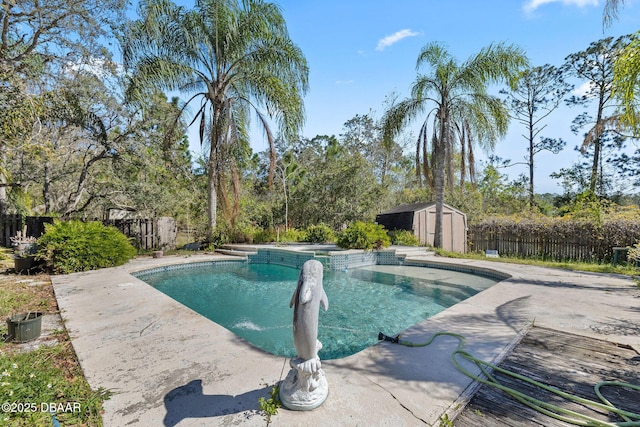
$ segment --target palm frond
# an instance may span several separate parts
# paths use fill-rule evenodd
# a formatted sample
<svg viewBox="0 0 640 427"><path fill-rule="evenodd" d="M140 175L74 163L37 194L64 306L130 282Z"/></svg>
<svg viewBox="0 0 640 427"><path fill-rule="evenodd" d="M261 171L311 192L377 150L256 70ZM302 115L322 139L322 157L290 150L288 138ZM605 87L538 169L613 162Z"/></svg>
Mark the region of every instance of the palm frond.
<svg viewBox="0 0 640 427"><path fill-rule="evenodd" d="M620 52L614 64L613 69L614 78L613 83L614 95L620 100L622 105L621 118L621 123L637 137L640 136L640 97L638 94L638 88L640 84L640 50L640 32L632 35L629 42Z"/></svg>
<svg viewBox="0 0 640 427"><path fill-rule="evenodd" d="M624 5L625 0L606 0L605 6L603 12L603 29L610 27L613 21L617 20L618 16L618 11L619 7Z"/></svg>
<svg viewBox="0 0 640 427"><path fill-rule="evenodd" d="M581 153L585 154L588 148L598 141L599 141L602 135L608 130L620 131L623 126L623 116L616 114L603 119L599 121L592 127L588 131L585 135L583 142L580 148Z"/></svg>
<svg viewBox="0 0 640 427"><path fill-rule="evenodd" d="M296 137L305 119L303 97L308 89L308 64L301 50L291 41L282 12L276 4L259 0L197 0L193 11L175 5L169 0L141 0L140 5L140 19L129 24L123 42L123 56L132 80L128 91L129 99L141 101L154 89L185 92L192 95L190 102L197 98L203 101L193 120L200 120L200 139L208 135L209 149L210 181L218 173L224 174L224 167L235 167L231 159L242 157L241 151L250 146L249 141L250 111L255 110L263 126L270 120L275 121L283 134L290 138ZM225 184L209 182L209 189L226 188ZM273 151L273 136L270 129L267 134ZM221 181L226 179L223 174L219 176ZM222 206L229 206L223 199Z"/></svg>

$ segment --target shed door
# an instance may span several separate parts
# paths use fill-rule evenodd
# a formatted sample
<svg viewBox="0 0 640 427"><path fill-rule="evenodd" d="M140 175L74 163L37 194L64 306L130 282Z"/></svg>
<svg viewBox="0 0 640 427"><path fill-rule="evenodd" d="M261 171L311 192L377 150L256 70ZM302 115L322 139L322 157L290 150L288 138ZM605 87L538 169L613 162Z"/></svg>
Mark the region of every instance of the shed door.
<svg viewBox="0 0 640 427"><path fill-rule="evenodd" d="M442 231L443 249L449 251L454 251L454 236L453 217L452 212L448 212L444 211L443 214L443 227Z"/></svg>
<svg viewBox="0 0 640 427"><path fill-rule="evenodd" d="M443 213L442 242L443 249L450 251L456 250L454 242L454 223L453 212L444 210ZM419 230L425 230L427 234L420 234L420 236L426 236L426 243L430 245L434 245L435 229L435 207L433 210L427 211L421 211L420 222L422 225L423 217L426 227Z"/></svg>
<svg viewBox="0 0 640 427"><path fill-rule="evenodd" d="M429 220L427 211L423 210L424 211L418 211L414 213L413 229L415 237L418 237L420 244L427 244L430 242L429 239L428 230ZM431 239L431 243L434 241Z"/></svg>
<svg viewBox="0 0 640 427"><path fill-rule="evenodd" d="M432 247L434 243L435 231L435 217L436 219L435 211L434 207L433 210L425 211L425 215L426 223L425 231L426 243Z"/></svg>

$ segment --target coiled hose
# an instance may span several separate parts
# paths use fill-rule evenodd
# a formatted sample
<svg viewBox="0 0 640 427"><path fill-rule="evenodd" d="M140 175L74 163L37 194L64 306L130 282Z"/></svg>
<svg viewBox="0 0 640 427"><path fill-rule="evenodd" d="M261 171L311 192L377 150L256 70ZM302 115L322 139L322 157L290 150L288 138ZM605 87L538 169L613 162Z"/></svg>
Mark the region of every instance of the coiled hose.
<svg viewBox="0 0 640 427"><path fill-rule="evenodd" d="M640 414L620 409L616 407L605 398L599 390L603 387L618 387L640 391L640 386L622 382L610 381L601 382L595 385L594 390L600 402L579 397L562 391L526 377L476 358L467 352L463 350L466 339L463 335L450 332L439 332L433 335L425 343L415 343L400 339L400 336L390 337L380 332L378 336L378 340L383 340L409 347L424 347L430 345L438 336L450 336L459 340L458 348L452 353L452 361L454 365L460 372L478 382L501 390L528 407L561 421L579 426L596 427L640 427ZM603 410L617 415L625 421L619 422L607 422L542 401L499 383L490 372L497 372L517 379L545 390L568 400L599 410ZM458 362L458 357L475 364L486 378L471 373Z"/></svg>

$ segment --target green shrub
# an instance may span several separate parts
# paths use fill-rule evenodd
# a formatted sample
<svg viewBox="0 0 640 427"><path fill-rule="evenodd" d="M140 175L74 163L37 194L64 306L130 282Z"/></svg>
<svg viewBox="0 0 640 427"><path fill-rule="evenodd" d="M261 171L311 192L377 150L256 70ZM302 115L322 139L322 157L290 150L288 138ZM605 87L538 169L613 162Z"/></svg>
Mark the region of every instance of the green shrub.
<svg viewBox="0 0 640 427"><path fill-rule="evenodd" d="M304 240L305 235L303 231L293 228L289 228L287 231L281 230L277 237L279 242L285 243L289 243L300 242Z"/></svg>
<svg viewBox="0 0 640 427"><path fill-rule="evenodd" d="M528 218L510 217L487 217L480 222L469 225L468 236L469 243L473 250L482 252L487 249L493 249L496 244L501 248L501 256L531 257L539 259L560 261L609 262L613 259L612 247L624 247L629 246L640 240L640 221L638 217L640 210L634 208L622 210L608 216L604 216L598 221L570 217L554 218L540 216Z"/></svg>
<svg viewBox="0 0 640 427"><path fill-rule="evenodd" d="M257 230L256 228L249 225L242 225L244 226L239 226L235 228L231 234L230 241L234 243L245 243L249 244L253 243L253 237Z"/></svg>
<svg viewBox="0 0 640 427"><path fill-rule="evenodd" d="M115 228L106 226L99 222L84 222L73 220L75 221L56 221L52 224L45 224L45 233L38 241L39 250L38 257L46 262L47 266L52 272L64 274L120 265L125 263L136 255L136 249L132 246L127 237Z"/></svg>
<svg viewBox="0 0 640 427"><path fill-rule="evenodd" d="M627 255L628 260L636 265L640 265L640 241L633 246L631 247L630 248Z"/></svg>
<svg viewBox="0 0 640 427"><path fill-rule="evenodd" d="M364 250L378 249L389 246L390 239L386 231L382 225L371 223L365 223L360 221L356 221L339 234L337 238L337 245L344 249L366 249Z"/></svg>
<svg viewBox="0 0 640 427"><path fill-rule="evenodd" d="M314 243L325 243L334 241L335 237L333 230L325 224L319 224L317 225L312 225L306 228L305 231L304 241Z"/></svg>
<svg viewBox="0 0 640 427"><path fill-rule="evenodd" d="M253 234L253 243L268 243L276 241L276 231L272 228L266 228L268 229L258 230Z"/></svg>
<svg viewBox="0 0 640 427"><path fill-rule="evenodd" d="M260 243L271 243L275 242L284 243L291 243L304 241L304 231L293 228L286 230L269 227L266 229L259 229L255 230L252 236L253 243L259 244Z"/></svg>
<svg viewBox="0 0 640 427"><path fill-rule="evenodd" d="M390 237L392 245L413 246L420 246L420 242L413 232L409 230L393 230L388 233Z"/></svg>
<svg viewBox="0 0 640 427"><path fill-rule="evenodd" d="M208 248L208 250L213 250L225 244L230 243L232 239L230 234L226 227L218 227L207 237L203 239L204 243L205 243L204 247Z"/></svg>

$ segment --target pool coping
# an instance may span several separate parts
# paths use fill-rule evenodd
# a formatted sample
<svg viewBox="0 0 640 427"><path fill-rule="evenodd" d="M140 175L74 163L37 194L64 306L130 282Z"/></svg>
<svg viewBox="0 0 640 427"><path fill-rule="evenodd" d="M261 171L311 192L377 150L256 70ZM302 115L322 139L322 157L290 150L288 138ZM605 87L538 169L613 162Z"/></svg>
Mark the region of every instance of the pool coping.
<svg viewBox="0 0 640 427"><path fill-rule="evenodd" d="M238 257L218 255L196 255L188 257L137 258L124 266L51 278L61 313L86 377L93 388L103 387L116 393L105 403L103 419L106 426L137 425L183 426L240 424L247 425L265 425L266 421L258 411L258 398L267 396L269 387L285 376L288 370L287 359L263 352L136 278L131 273L156 267L214 261L234 261ZM633 304L640 291L629 278L473 260L438 258L419 263L497 271L509 278L405 331L402 338L420 342L442 329L467 335L467 351L488 361L496 362L506 355L532 323L630 345L640 345L639 336L625 333L622 322L640 329L640 313ZM384 342L347 358L322 362L329 384L330 396L323 406L311 412L299 412L282 409L271 420L272 425L317 425L331 420L332 425L437 425L439 417L446 413L452 417L474 390L475 384L452 366L450 355L458 343L444 336L428 347L408 348ZM613 307L625 315L618 319L610 313Z"/></svg>

